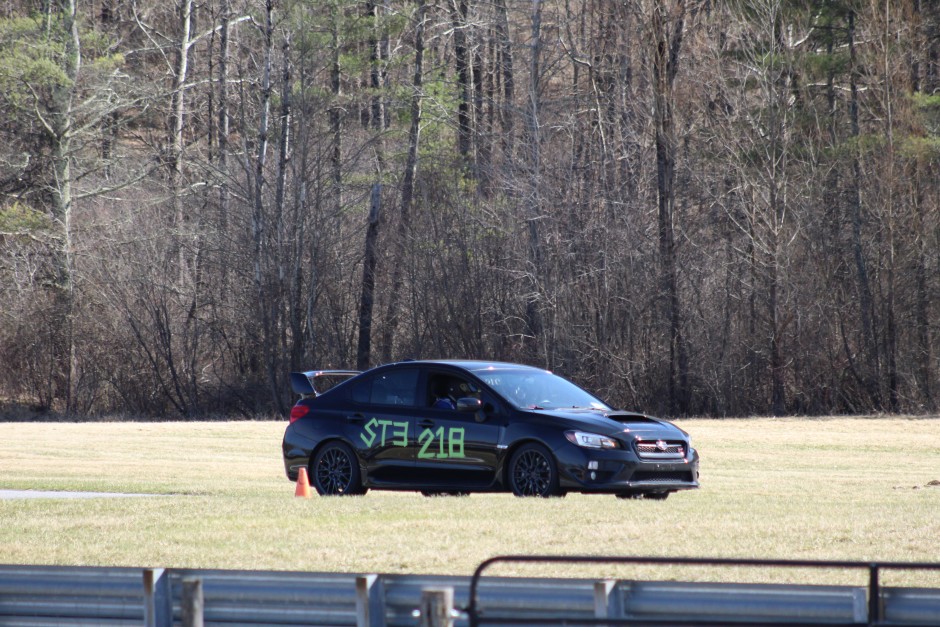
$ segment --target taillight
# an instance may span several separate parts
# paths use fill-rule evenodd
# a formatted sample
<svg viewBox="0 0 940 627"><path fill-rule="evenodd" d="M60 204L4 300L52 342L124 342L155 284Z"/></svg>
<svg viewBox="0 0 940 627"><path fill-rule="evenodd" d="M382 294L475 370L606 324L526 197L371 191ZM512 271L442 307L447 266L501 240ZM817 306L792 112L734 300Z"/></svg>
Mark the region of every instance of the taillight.
<svg viewBox="0 0 940 627"><path fill-rule="evenodd" d="M291 409L290 418L290 423L292 423L309 413L309 409L306 405L298 404Z"/></svg>

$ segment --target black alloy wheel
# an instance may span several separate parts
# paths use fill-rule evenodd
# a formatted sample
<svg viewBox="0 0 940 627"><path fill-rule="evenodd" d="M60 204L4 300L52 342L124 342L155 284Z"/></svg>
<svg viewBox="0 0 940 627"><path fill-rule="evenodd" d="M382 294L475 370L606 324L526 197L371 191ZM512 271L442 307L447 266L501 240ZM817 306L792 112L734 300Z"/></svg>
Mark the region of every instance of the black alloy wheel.
<svg viewBox="0 0 940 627"><path fill-rule="evenodd" d="M551 453L543 446L534 443L524 445L514 453L510 461L509 472L510 487L515 495L521 497L543 497L560 496L559 479L555 461Z"/></svg>
<svg viewBox="0 0 940 627"><path fill-rule="evenodd" d="M312 471L314 487L320 495L357 495L365 492L362 488L358 462L353 452L344 444L340 442L332 442L323 447L315 456Z"/></svg>

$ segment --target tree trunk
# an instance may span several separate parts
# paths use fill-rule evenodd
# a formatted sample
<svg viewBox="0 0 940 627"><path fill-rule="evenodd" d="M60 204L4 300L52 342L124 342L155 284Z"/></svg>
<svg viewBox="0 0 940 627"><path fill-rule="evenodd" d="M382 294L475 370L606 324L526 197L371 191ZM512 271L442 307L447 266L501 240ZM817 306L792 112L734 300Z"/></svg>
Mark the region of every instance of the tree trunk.
<svg viewBox="0 0 940 627"><path fill-rule="evenodd" d="M332 101L329 111L329 116L332 139L332 152L330 158L331 171L333 186L333 201L335 214L338 215L342 207L342 155L343 123L343 105L340 101L342 96L340 34L340 8L333 3L331 10L333 11L331 27L332 47L332 60L330 70L330 79L332 94Z"/></svg>
<svg viewBox="0 0 940 627"><path fill-rule="evenodd" d="M502 150L504 163L512 163L514 148L514 117L513 112L515 105L515 88L513 61L513 44L509 29L508 13L505 0L495 0L495 6L497 13L496 25L499 49L499 69L502 86L502 104L499 110L499 114L502 134Z"/></svg>
<svg viewBox="0 0 940 627"><path fill-rule="evenodd" d="M370 209L365 244L359 313L359 331L357 351L357 370L364 370L370 367L375 278L375 272L377 264L377 241L381 216L381 184L377 183L372 186Z"/></svg>
<svg viewBox="0 0 940 627"><path fill-rule="evenodd" d="M771 180L770 199L770 212L775 224L769 236L769 243L770 251L767 274L768 288L768 316L770 327L770 361L771 383L771 409L774 416L783 416L786 408L784 372L784 361L781 347L782 325L779 299L780 281L779 275L780 257L779 230L781 226L779 217L784 210L780 206L784 203L779 197L776 180Z"/></svg>
<svg viewBox="0 0 940 627"><path fill-rule="evenodd" d="M415 39L415 51L411 106L410 110L411 122L408 138L408 150L401 187L401 197L398 227L395 239L392 245L394 252L391 284L382 341L382 360L386 363L391 361L394 350L394 341L399 321L399 300L403 282L402 274L405 260L406 242L410 225L410 215L412 206L417 164L423 96L423 69L425 45L424 39L426 16L426 0L419 0L416 12Z"/></svg>
<svg viewBox="0 0 940 627"><path fill-rule="evenodd" d="M384 21L388 9L382 3L370 1L367 6L367 12L374 22L370 35L369 45L370 51L370 86L373 92L371 107L371 127L377 132L377 142L383 142L383 133L387 125L387 115L385 103L386 97L384 91L387 87L387 74L385 67L389 53L389 40ZM380 147L377 157L380 171L384 171L384 154Z"/></svg>
<svg viewBox="0 0 940 627"><path fill-rule="evenodd" d="M302 333L296 333L301 327L299 300L302 294L290 288L297 273L294 258L300 256L300 252L287 244L291 239L287 224L296 225L300 220L291 218L297 215L297 203L289 203L286 198L292 158L292 76L290 39L288 34L282 45L282 59L281 109L279 114L280 130L277 175L274 208L274 226L276 237L274 254L277 262L275 309L275 327L281 329L280 354L289 354L291 365L298 365L303 351L304 338ZM291 216L287 214L288 204L294 207ZM287 337L287 330L291 329L291 338Z"/></svg>
<svg viewBox="0 0 940 627"><path fill-rule="evenodd" d="M852 187L849 197L850 207L852 248L858 292L858 303L861 322L861 330L863 353L863 371L858 375L871 403L879 410L882 405L879 392L878 355L874 316L874 303L862 241L862 214L861 199L862 179L860 157L856 149L852 158ZM857 143L860 132L858 112L859 102L857 79L858 73L855 40L855 11L850 11L849 16L848 34L850 57L850 104L849 108L852 140Z"/></svg>
<svg viewBox="0 0 940 627"><path fill-rule="evenodd" d="M386 167L384 151L384 134L386 127L386 113L384 89L386 85L386 75L383 67L388 55L388 38L384 26L380 27L381 9L379 3L371 3L367 9L375 21L370 40L370 60L371 64L370 79L373 92L372 102L371 125L375 132L377 181L372 187L365 243L358 318L357 369L364 370L371 367L372 333L375 292L375 276L378 263L378 238L381 218L382 182Z"/></svg>
<svg viewBox="0 0 940 627"><path fill-rule="evenodd" d="M272 86L271 73L273 46L273 0L267 0L265 10L263 60L260 110L254 173L252 230L254 249L254 280L260 314L263 362L272 403L280 414L284 412L275 353L276 347L276 335L272 310L274 306L267 266L269 252L267 244L269 226L264 206L264 198L266 187L265 173L269 138L269 117Z"/></svg>
<svg viewBox="0 0 940 627"><path fill-rule="evenodd" d="M683 35L685 12L685 0L677 0L670 10L657 3L653 10L654 45L653 58L654 75L653 80L655 111L655 138L657 158L657 178L661 297L665 304L665 320L668 327L669 349L669 372L668 391L670 412L684 415L688 410L688 361L683 331L678 282L675 236L675 162L677 149L673 113L675 104L674 87Z"/></svg>
<svg viewBox="0 0 940 627"><path fill-rule="evenodd" d="M885 226L885 234L887 247L886 270L885 334L884 343L887 377L888 409L892 412L897 412L899 404L899 377L897 369L897 329L895 308L896 304L896 262L897 252L895 216L896 210L894 189L895 181L896 158L894 136L893 92L892 87L893 74L889 60L889 52L894 34L888 31L892 22L891 3L885 3L883 54L883 70L885 114L885 132L887 144L887 163L886 182L888 196L886 206L887 218Z"/></svg>
<svg viewBox="0 0 940 627"><path fill-rule="evenodd" d="M71 164L74 87L77 83L81 65L81 52L75 0L60 0L56 8L68 34L62 61L64 73L69 80L67 85L59 84L52 93L49 133L52 146L52 156L55 179L52 189L52 219L60 233L61 239L53 254L53 262L55 275L54 294L55 345L52 351L53 368L61 367L62 383L52 396L63 399L66 413L73 410L76 361L73 327L75 300L73 273L72 180Z"/></svg>
<svg viewBox="0 0 940 627"><path fill-rule="evenodd" d="M228 240L228 229L230 196L228 170L229 136L230 117L229 112L228 69L229 43L230 39L229 26L232 14L229 0L221 0L220 18L221 24L220 31L218 77L218 110L217 123L218 147L217 164L219 184L218 234L220 242ZM228 279L229 265L227 261L228 248L219 244L218 249L222 255L220 262L220 279L218 283L218 293L223 297L228 294Z"/></svg>
<svg viewBox="0 0 940 627"><path fill-rule="evenodd" d="M178 5L180 24L180 39L177 54L172 97L172 125L170 141L171 149L171 190L173 206L172 223L175 231L172 236L175 240L172 249L176 254L179 274L181 279L187 274L186 252L182 244L183 235L181 231L185 217L183 205L183 176L184 142L183 136L186 106L185 91L188 74L189 52L191 44L192 0L182 0Z"/></svg>
<svg viewBox="0 0 940 627"><path fill-rule="evenodd" d="M451 0L452 22L454 29L454 49L457 78L458 105L457 128L457 152L461 162L461 167L465 168L470 165L471 130L470 118L471 100L471 73L467 43L467 32L468 0Z"/></svg>
<svg viewBox="0 0 940 627"><path fill-rule="evenodd" d="M932 352L930 340L930 314L931 300L928 280L929 246L927 238L928 211L925 207L925 188L929 188L929 178L930 164L922 164L915 160L912 164L912 173L910 177L913 188L914 233L915 295L914 319L915 327L915 358L914 370L922 405L928 411L934 410ZM915 36L912 47L911 74L911 91L916 94L923 94L921 55L926 55L929 48L927 29L923 22L921 2L918 0L913 3L912 9L915 17Z"/></svg>
<svg viewBox="0 0 940 627"><path fill-rule="evenodd" d="M527 272L528 292L526 296L525 318L527 338L531 345L534 358L540 343L544 342L544 327L542 315L542 248L539 224L542 218L541 195L541 148L540 127L541 87L540 83L542 40L541 24L543 5L542 0L532 0L532 21L531 34L532 46L530 62L530 80L525 113L525 128L528 151L526 160L528 184L528 192L525 204L528 242L527 253ZM548 361L547 350L543 350L543 360Z"/></svg>

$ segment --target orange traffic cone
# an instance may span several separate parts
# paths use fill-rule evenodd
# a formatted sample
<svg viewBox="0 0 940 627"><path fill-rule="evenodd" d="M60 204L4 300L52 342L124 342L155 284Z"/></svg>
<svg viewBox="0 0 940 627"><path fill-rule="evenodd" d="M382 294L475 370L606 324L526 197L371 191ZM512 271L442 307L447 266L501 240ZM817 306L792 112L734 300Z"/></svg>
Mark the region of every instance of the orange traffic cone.
<svg viewBox="0 0 940 627"><path fill-rule="evenodd" d="M299 468L297 483L296 481L295 497L311 498L311 490L306 467Z"/></svg>

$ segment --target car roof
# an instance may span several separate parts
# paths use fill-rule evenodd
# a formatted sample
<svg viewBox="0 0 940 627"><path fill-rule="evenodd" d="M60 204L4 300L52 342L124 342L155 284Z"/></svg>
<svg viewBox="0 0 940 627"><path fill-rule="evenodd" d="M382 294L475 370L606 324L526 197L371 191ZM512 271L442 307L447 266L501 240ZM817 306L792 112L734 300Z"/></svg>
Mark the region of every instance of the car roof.
<svg viewBox="0 0 940 627"><path fill-rule="evenodd" d="M458 360L436 359L429 359L425 360L415 360L404 362L399 362L395 365L413 364L434 365L441 365L459 368L473 373L491 370L523 370L540 371L545 372L545 369L527 365L509 362L478 360Z"/></svg>

